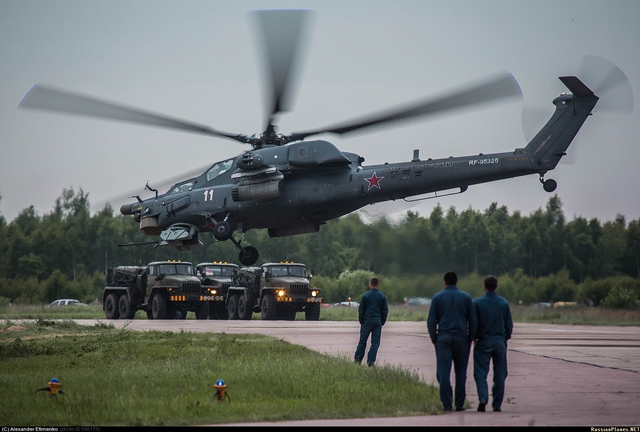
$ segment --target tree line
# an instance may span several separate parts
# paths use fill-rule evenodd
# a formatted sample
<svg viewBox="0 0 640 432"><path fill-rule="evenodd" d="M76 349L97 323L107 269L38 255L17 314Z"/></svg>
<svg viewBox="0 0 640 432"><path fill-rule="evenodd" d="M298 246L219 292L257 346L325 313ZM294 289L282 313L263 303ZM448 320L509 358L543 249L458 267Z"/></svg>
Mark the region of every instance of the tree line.
<svg viewBox="0 0 640 432"><path fill-rule="evenodd" d="M459 285L477 296L482 294L482 275L492 274L500 277L499 289L511 302L591 301L596 306L605 302L610 293L616 294L617 303L633 307L640 293L640 219L627 222L621 214L612 221L576 217L568 222L563 214L561 200L557 195L550 198L545 207L525 215L494 203L484 210L435 207L427 217L411 211L398 223L383 217L368 224L354 213L323 225L318 233L271 239L265 230L248 231L242 244L255 246L260 252L260 262L294 261L305 263L314 276L313 283L322 288L325 299L331 302L344 301L350 296L356 301L365 290L369 278L374 274L381 277L381 286L392 302L401 302L407 297L429 297L442 288L441 276L448 270L455 270L461 278ZM65 189L55 203L51 212L39 215L33 206L26 208L10 223L0 214L0 302L43 303L62 297L70 297L90 301L101 296L106 268L118 265L143 265L155 260L174 259L193 262L216 261L237 262L238 251L231 242L219 242L205 234L201 235L204 246L196 251L180 252L172 248L156 248L152 246L118 247L122 244L149 241L133 218L120 215L108 204L99 212L91 215L89 196L83 190Z"/></svg>

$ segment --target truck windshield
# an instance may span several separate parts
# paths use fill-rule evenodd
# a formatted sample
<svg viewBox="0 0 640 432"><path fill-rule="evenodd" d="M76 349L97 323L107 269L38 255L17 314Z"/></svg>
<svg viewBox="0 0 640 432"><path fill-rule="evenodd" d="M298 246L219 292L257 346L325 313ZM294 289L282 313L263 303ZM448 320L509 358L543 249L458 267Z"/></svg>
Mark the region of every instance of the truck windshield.
<svg viewBox="0 0 640 432"><path fill-rule="evenodd" d="M203 276L216 276L233 277L233 267L229 266L207 266L202 270Z"/></svg>
<svg viewBox="0 0 640 432"><path fill-rule="evenodd" d="M165 275L170 274L190 275L194 275L194 271L192 265L188 264L163 264L159 266L158 273L165 274Z"/></svg>
<svg viewBox="0 0 640 432"><path fill-rule="evenodd" d="M306 269L304 266L296 265L298 266L286 265L280 266L271 266L269 269L269 274L274 277L285 276L303 277L307 277Z"/></svg>

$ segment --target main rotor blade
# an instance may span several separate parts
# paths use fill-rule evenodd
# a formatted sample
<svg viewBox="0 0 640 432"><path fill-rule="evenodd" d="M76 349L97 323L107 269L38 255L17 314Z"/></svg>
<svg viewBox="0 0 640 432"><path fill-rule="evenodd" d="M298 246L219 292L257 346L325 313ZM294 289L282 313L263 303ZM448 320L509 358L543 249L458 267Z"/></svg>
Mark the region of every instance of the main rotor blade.
<svg viewBox="0 0 640 432"><path fill-rule="evenodd" d="M130 203L135 201L134 196L148 195L146 198L153 196L155 192L153 192L141 185L141 186L128 192L119 194L107 199L101 199L91 206L92 210L99 211L108 203L110 204L116 209L122 204ZM212 163L196 168L184 173L168 178L155 181L150 183L149 186L157 189L159 194L167 193L169 188L178 183L192 179L205 172L205 171L214 164Z"/></svg>
<svg viewBox="0 0 640 432"><path fill-rule="evenodd" d="M465 90L455 92L432 100L424 101L406 108L401 108L373 115L356 120L316 130L291 134L289 137L291 141L300 140L312 135L323 133L343 134L376 125L391 124L403 120L440 113L441 112L489 102L512 97L521 97L522 93L516 79L510 74L504 74L493 79Z"/></svg>
<svg viewBox="0 0 640 432"><path fill-rule="evenodd" d="M57 112L117 120L189 131L217 137L223 137L245 142L243 135L224 133L205 126L192 123L127 107L81 95L75 94L65 91L51 88L38 83L28 92L20 103L19 107L45 110Z"/></svg>
<svg viewBox="0 0 640 432"><path fill-rule="evenodd" d="M309 10L261 10L253 12L262 31L260 38L263 43L263 47L267 69L270 79L269 99L268 103L270 124L273 116L283 111L288 111L290 107L291 91L296 67L305 26L311 13Z"/></svg>

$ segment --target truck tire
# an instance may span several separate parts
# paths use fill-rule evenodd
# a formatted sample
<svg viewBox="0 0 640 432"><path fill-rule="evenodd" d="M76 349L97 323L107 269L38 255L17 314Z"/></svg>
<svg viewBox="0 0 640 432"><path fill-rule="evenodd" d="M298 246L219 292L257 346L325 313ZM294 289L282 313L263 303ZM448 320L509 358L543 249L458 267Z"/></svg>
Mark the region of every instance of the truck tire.
<svg viewBox="0 0 640 432"><path fill-rule="evenodd" d="M224 303L220 302L216 302L209 305L209 320L229 320L229 313Z"/></svg>
<svg viewBox="0 0 640 432"><path fill-rule="evenodd" d="M123 294L118 301L118 308L119 314L121 319L134 319L136 311L134 307L131 306L130 300L127 294Z"/></svg>
<svg viewBox="0 0 640 432"><path fill-rule="evenodd" d="M280 305L276 310L276 319L279 320L294 321L296 317L296 310L292 307L288 305L284 304L280 304Z"/></svg>
<svg viewBox="0 0 640 432"><path fill-rule="evenodd" d="M106 297L104 307L106 319L117 319L120 317L118 303L119 305L119 295L115 293L111 293Z"/></svg>
<svg viewBox="0 0 640 432"><path fill-rule="evenodd" d="M238 318L241 320L251 320L253 313L252 307L249 305L247 300L245 296L240 296L238 300Z"/></svg>
<svg viewBox="0 0 640 432"><path fill-rule="evenodd" d="M167 301L165 297L161 294L155 294L152 300L152 313L153 319L165 319L167 312ZM173 317L170 318L173 319Z"/></svg>
<svg viewBox="0 0 640 432"><path fill-rule="evenodd" d="M238 318L238 304L239 296L236 294L234 294L229 297L228 301L227 310L229 315L229 319L232 320L237 320Z"/></svg>
<svg viewBox="0 0 640 432"><path fill-rule="evenodd" d="M261 304L261 316L262 320L276 320L276 304L275 297L271 294L265 294L262 299Z"/></svg>
<svg viewBox="0 0 640 432"><path fill-rule="evenodd" d="M198 304L195 314L196 314L196 319L199 320L206 320L209 316L210 304L207 302L202 302Z"/></svg>
<svg viewBox="0 0 640 432"><path fill-rule="evenodd" d="M308 303L305 309L305 319L308 321L318 321L320 316L320 303Z"/></svg>

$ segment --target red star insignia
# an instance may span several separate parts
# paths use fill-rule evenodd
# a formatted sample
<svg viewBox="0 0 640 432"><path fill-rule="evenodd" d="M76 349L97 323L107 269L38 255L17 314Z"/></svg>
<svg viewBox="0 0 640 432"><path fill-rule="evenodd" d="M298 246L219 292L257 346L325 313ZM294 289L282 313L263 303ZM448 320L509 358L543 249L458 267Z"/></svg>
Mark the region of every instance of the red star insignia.
<svg viewBox="0 0 640 432"><path fill-rule="evenodd" d="M365 179L368 183L369 184L368 189L369 190L374 187L376 187L379 189L381 189L379 182L385 177L378 177L375 171L372 176L369 179L365 178Z"/></svg>

